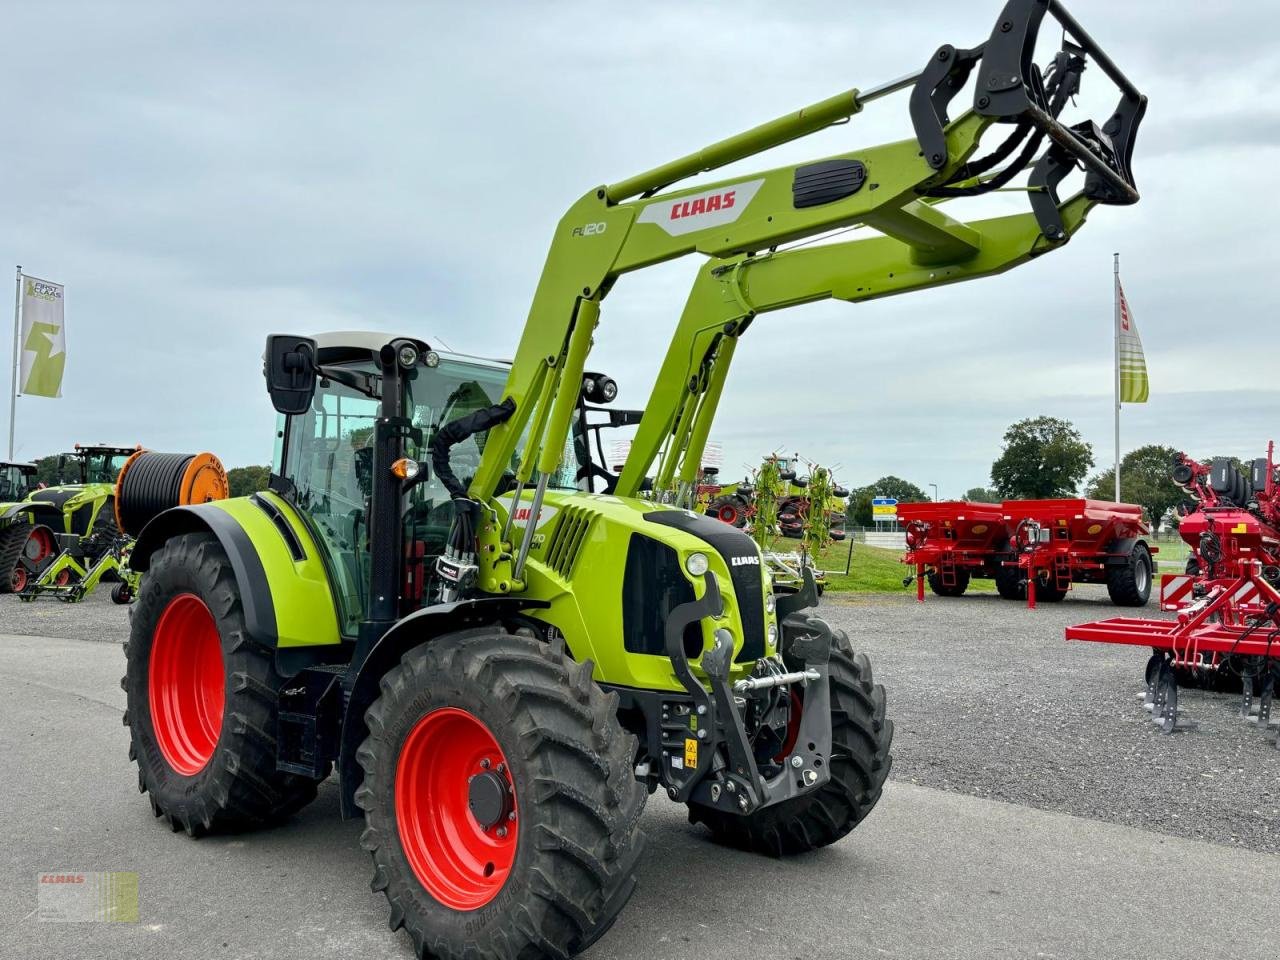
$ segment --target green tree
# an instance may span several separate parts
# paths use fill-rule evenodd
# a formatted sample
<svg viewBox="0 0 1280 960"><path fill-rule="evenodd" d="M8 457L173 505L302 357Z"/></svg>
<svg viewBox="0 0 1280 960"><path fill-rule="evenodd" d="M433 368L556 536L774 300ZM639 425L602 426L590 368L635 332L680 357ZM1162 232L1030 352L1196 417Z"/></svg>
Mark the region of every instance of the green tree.
<svg viewBox="0 0 1280 960"><path fill-rule="evenodd" d="M1152 444L1132 450L1122 458L1120 470L1122 500L1142 506L1152 527L1158 527L1177 504L1186 499L1186 495L1173 483L1171 476L1176 448ZM1102 500L1112 500L1115 492L1114 478L1115 472L1112 466L1092 479L1087 491L1087 497Z"/></svg>
<svg viewBox="0 0 1280 960"><path fill-rule="evenodd" d="M37 482L47 485L54 485L59 482L58 469L58 458L55 454L37 459L37 471L36 478Z"/></svg>
<svg viewBox="0 0 1280 960"><path fill-rule="evenodd" d="M994 487L1006 499L1033 499L1075 496L1094 463L1091 447L1069 421L1051 417L1042 416L1021 420L1011 425L1004 434L1004 447L1001 456L992 464L991 479Z"/></svg>
<svg viewBox="0 0 1280 960"><path fill-rule="evenodd" d="M231 497L242 497L267 488L270 474L270 466L256 466L234 467L227 472Z"/></svg>
<svg viewBox="0 0 1280 960"><path fill-rule="evenodd" d="M999 503L1003 498L994 490L980 486L968 489L965 493L963 499L970 502L983 503Z"/></svg>

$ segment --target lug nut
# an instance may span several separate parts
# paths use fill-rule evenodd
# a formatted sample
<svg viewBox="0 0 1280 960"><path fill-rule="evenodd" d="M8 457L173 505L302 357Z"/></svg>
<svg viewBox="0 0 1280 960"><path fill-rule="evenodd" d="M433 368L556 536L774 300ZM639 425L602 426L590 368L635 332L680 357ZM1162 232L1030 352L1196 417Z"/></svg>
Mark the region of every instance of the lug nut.
<svg viewBox="0 0 1280 960"><path fill-rule="evenodd" d="M499 763L496 769L498 773L506 773L506 768L505 763Z"/></svg>
<svg viewBox="0 0 1280 960"><path fill-rule="evenodd" d="M489 769L491 764L489 758L485 758L480 761L480 767L485 770Z"/></svg>
<svg viewBox="0 0 1280 960"><path fill-rule="evenodd" d="M506 826L500 826L496 831L498 838L505 838L508 832Z"/></svg>
<svg viewBox="0 0 1280 960"><path fill-rule="evenodd" d="M741 810L745 811L748 806L748 801L746 796L740 796L738 800L738 805Z"/></svg>
<svg viewBox="0 0 1280 960"><path fill-rule="evenodd" d="M799 769L803 764L803 759L798 755L794 755L791 759L791 765L795 768Z"/></svg>

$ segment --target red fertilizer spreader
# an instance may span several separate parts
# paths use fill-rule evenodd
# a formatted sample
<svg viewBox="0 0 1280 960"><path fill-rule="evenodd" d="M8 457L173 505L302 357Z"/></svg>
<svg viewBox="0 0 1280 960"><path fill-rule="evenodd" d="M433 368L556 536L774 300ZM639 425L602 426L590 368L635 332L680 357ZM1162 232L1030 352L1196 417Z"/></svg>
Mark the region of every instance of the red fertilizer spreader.
<svg viewBox="0 0 1280 960"><path fill-rule="evenodd" d="M898 516L906 522L907 551L902 560L917 571L903 583L916 582L918 600L923 600L925 580L938 596L960 596L973 578L993 579L1002 598L1024 600L1034 609L1037 601L1060 602L1075 583L1105 583L1114 603L1127 606L1144 606L1150 597L1155 549L1146 542L1150 532L1137 505L1073 498L1032 500L1006 500L1000 505L959 501L899 504Z"/></svg>

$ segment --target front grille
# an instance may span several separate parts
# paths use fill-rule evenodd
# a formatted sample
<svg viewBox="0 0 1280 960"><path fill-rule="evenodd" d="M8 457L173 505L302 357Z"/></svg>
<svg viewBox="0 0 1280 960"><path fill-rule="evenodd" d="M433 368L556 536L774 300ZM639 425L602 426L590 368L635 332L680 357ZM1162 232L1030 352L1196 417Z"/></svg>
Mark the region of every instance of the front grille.
<svg viewBox="0 0 1280 960"><path fill-rule="evenodd" d="M576 559L594 518L593 514L579 507L570 506L562 509L560 520L552 536L545 555L545 561L551 569L565 579L570 577Z"/></svg>

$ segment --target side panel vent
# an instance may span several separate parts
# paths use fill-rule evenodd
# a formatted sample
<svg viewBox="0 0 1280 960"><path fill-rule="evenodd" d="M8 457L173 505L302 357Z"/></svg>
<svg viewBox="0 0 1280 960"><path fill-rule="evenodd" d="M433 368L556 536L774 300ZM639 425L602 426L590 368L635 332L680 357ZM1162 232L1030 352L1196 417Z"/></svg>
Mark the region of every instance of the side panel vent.
<svg viewBox="0 0 1280 960"><path fill-rule="evenodd" d="M569 578L581 547L590 528L593 518L592 514L579 508L567 507L561 511L561 519L552 536L545 555L547 565L555 572L565 579Z"/></svg>
<svg viewBox="0 0 1280 960"><path fill-rule="evenodd" d="M821 205L845 198L859 192L866 179L866 168L860 161L836 158L795 168L793 183L793 207L798 209Z"/></svg>

